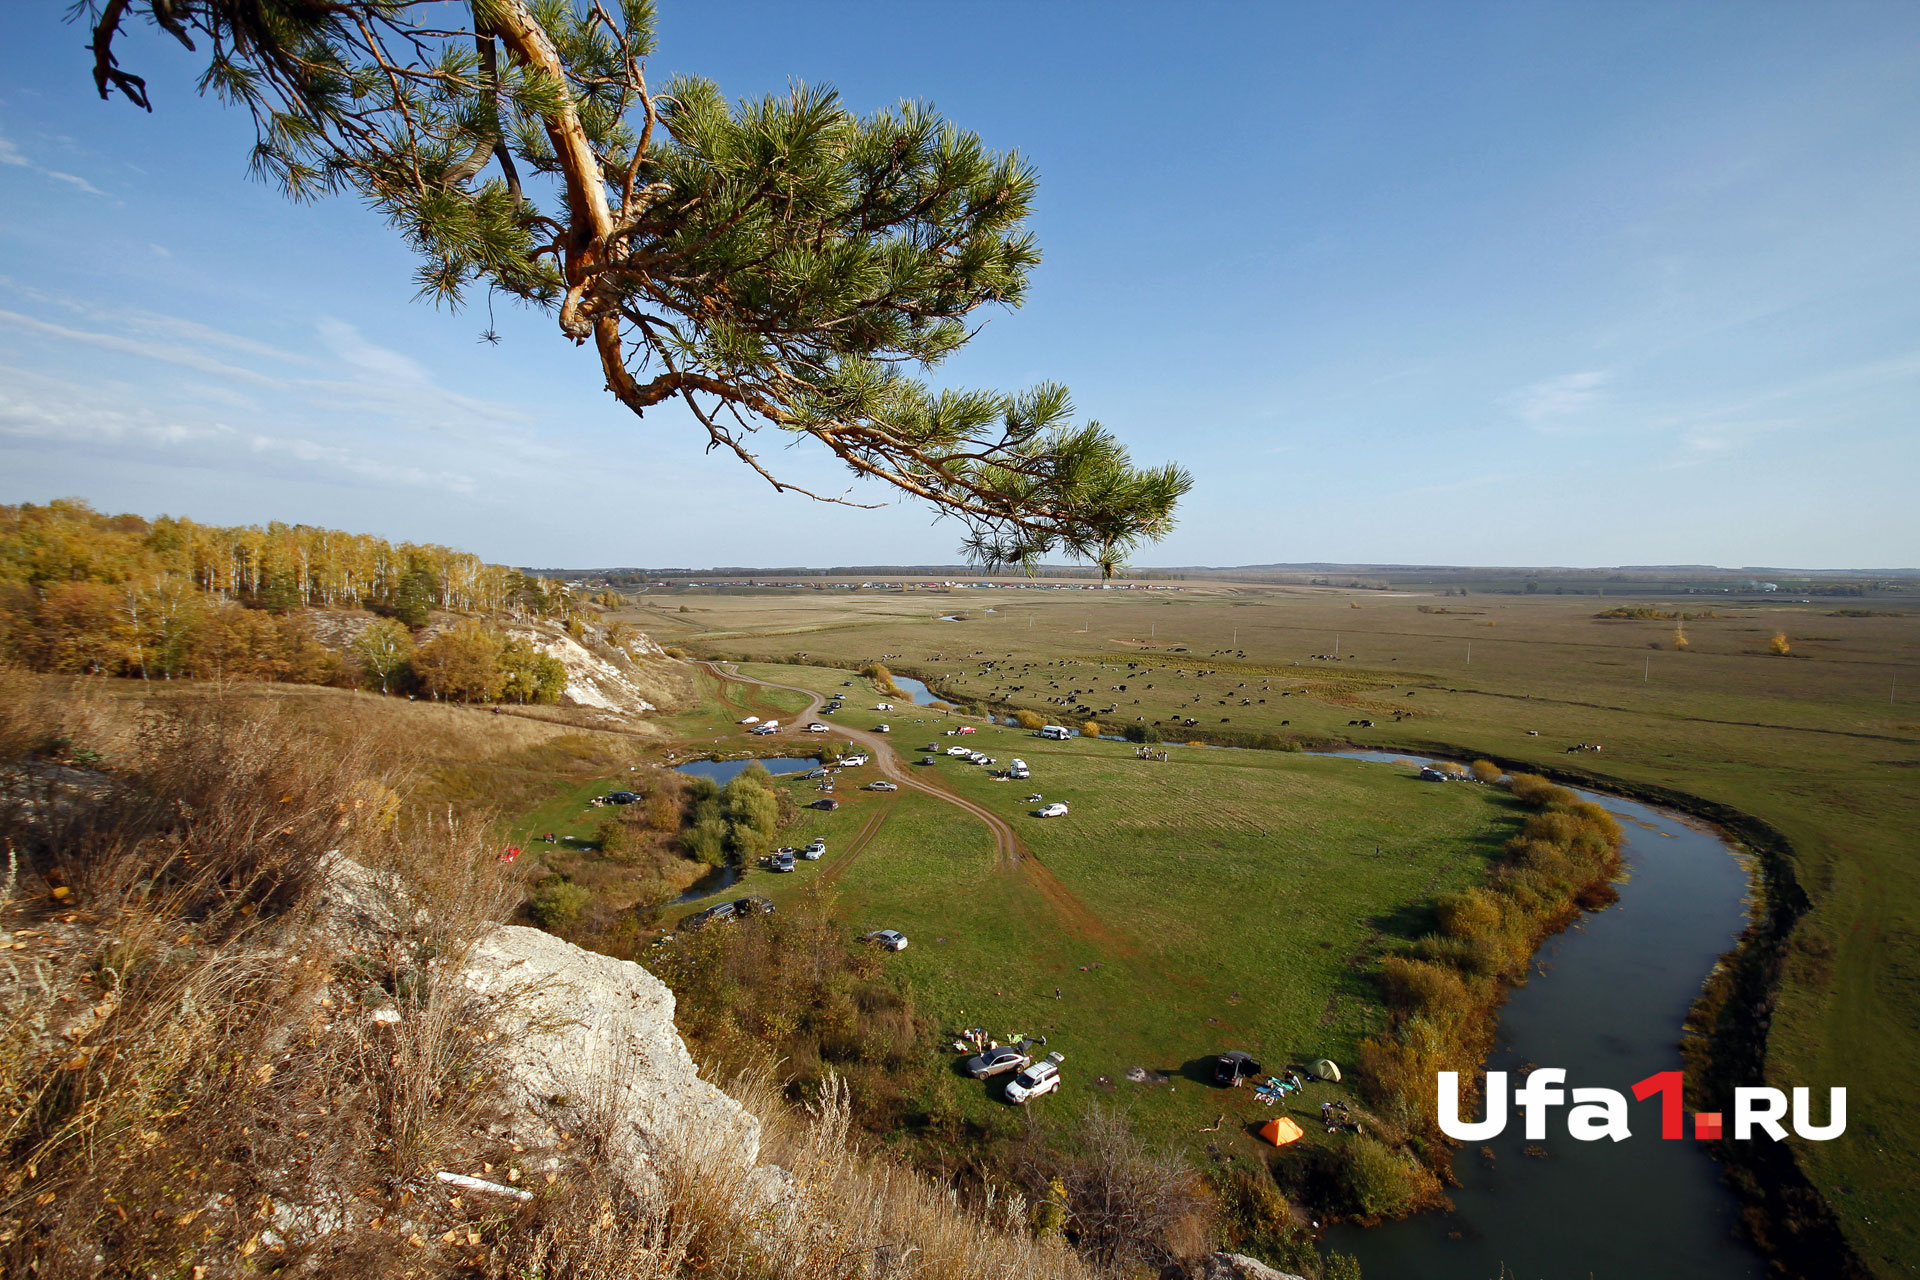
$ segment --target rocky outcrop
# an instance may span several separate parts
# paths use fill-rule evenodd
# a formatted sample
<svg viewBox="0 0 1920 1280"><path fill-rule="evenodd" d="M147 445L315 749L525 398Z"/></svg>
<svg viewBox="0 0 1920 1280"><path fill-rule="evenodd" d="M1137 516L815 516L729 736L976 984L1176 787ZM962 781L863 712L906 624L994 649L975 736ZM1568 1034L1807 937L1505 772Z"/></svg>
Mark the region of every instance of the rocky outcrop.
<svg viewBox="0 0 1920 1280"><path fill-rule="evenodd" d="M1223 1252L1210 1255L1194 1280L1304 1280L1295 1274L1282 1272L1248 1256Z"/></svg>
<svg viewBox="0 0 1920 1280"><path fill-rule="evenodd" d="M647 699L626 672L566 633L550 628L515 627L508 633L526 639L543 653L560 661L568 674L564 698L577 705L620 714L638 714L654 710L656 705ZM647 637L640 636L628 641L628 652L651 657L664 655Z"/></svg>
<svg viewBox="0 0 1920 1280"><path fill-rule="evenodd" d="M488 1014L510 1110L523 1141L537 1143L547 1131L599 1125L620 1155L644 1165L653 1152L685 1149L691 1137L705 1150L726 1153L744 1170L755 1166L759 1151L760 1122L721 1090L701 1078L673 1022L674 996L664 983L636 964L585 951L538 929L503 925L487 933L470 949L461 978Z"/></svg>

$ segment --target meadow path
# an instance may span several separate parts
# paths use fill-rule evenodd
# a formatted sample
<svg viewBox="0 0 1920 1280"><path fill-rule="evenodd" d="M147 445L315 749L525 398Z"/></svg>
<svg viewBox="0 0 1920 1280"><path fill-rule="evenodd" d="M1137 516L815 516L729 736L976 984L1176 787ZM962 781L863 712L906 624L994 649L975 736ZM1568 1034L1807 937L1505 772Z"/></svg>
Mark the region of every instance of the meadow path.
<svg viewBox="0 0 1920 1280"><path fill-rule="evenodd" d="M830 724L830 732L852 742L868 752L883 775L903 787L910 788L962 809L985 824L994 836L997 856L1003 864L1016 865L1028 855L1011 826L997 814L940 786L914 771L891 745L889 736L852 728L842 724ZM802 727L816 718L825 700L823 696L811 690L746 677L712 662L703 663L719 680L800 693L809 697L810 703L789 722Z"/></svg>
<svg viewBox="0 0 1920 1280"><path fill-rule="evenodd" d="M1129 940L1115 932L1027 850L1010 824L998 814L943 787L931 774L917 772L902 759L887 736L830 722L829 731L865 749L884 776L895 782L960 809L982 822L994 836L997 864L1005 870L1017 870L1044 899L1064 927L1117 956L1134 955L1136 948ZM709 661L702 663L718 680L800 693L811 700L789 723L802 726L814 720L826 699L812 690L747 677ZM857 844L863 848L874 831L863 832Z"/></svg>

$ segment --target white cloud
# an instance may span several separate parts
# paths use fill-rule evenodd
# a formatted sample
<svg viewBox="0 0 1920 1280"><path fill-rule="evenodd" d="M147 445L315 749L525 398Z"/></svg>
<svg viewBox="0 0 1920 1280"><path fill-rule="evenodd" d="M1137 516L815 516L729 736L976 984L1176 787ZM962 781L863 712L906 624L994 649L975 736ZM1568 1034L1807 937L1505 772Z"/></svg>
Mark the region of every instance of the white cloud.
<svg viewBox="0 0 1920 1280"><path fill-rule="evenodd" d="M477 487L474 477L458 469L434 465L407 456L376 435L340 443L319 441L286 424L236 426L221 420L192 421L170 410L128 405L123 386L86 385L0 365L0 446L202 469L252 478L290 479L359 486L370 484L472 494Z"/></svg>
<svg viewBox="0 0 1920 1280"><path fill-rule="evenodd" d="M424 384L430 384L432 380L426 369L410 357L369 341L352 324L324 317L316 324L322 339L337 357L367 379Z"/></svg>
<svg viewBox="0 0 1920 1280"><path fill-rule="evenodd" d="M44 337L152 360L257 386L276 387L282 385L281 380L209 357L190 347L159 344L113 334L76 329L43 321L12 311L0 310L0 323Z"/></svg>
<svg viewBox="0 0 1920 1280"><path fill-rule="evenodd" d="M73 174L47 168L32 161L9 139L0 134L0 164L24 168L49 179L72 185L90 194L106 198L107 194L83 178Z"/></svg>
<svg viewBox="0 0 1920 1280"><path fill-rule="evenodd" d="M1530 425L1545 431L1565 420L1583 415L1599 401L1612 376L1609 371L1593 370L1562 375L1537 381L1503 396L1502 402L1508 409Z"/></svg>

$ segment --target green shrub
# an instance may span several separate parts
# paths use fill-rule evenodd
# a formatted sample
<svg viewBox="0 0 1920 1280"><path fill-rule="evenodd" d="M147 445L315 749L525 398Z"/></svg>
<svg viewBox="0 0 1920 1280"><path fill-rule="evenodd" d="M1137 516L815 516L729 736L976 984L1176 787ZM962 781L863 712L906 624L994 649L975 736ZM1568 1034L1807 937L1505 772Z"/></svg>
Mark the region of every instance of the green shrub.
<svg viewBox="0 0 1920 1280"><path fill-rule="evenodd" d="M1362 1135L1349 1139L1340 1150L1340 1159L1337 1171L1337 1186L1344 1211L1362 1218L1398 1217L1416 1208L1433 1183L1433 1175L1376 1139Z"/></svg>
<svg viewBox="0 0 1920 1280"><path fill-rule="evenodd" d="M1524 773L1510 775L1507 784L1510 791L1523 803L1533 806L1544 806L1551 803L1570 803L1576 799L1573 793L1537 775Z"/></svg>
<svg viewBox="0 0 1920 1280"><path fill-rule="evenodd" d="M689 857L709 865L718 866L725 862L728 845L728 830L726 822L716 815L696 822L684 829L681 835L681 847Z"/></svg>
<svg viewBox="0 0 1920 1280"><path fill-rule="evenodd" d="M1123 735L1127 741L1135 743L1152 744L1163 742L1163 736L1160 729L1155 726L1141 723L1132 723L1124 728Z"/></svg>
<svg viewBox="0 0 1920 1280"><path fill-rule="evenodd" d="M564 935L577 925L592 896L589 890L557 876L550 876L541 881L530 906L533 917L542 928L554 934Z"/></svg>
<svg viewBox="0 0 1920 1280"><path fill-rule="evenodd" d="M1445 895L1436 903L1436 914L1442 933L1450 937L1466 939L1493 937L1502 931L1502 908L1489 893L1479 889L1470 889L1461 892Z"/></svg>
<svg viewBox="0 0 1920 1280"><path fill-rule="evenodd" d="M610 814L597 821L594 830L594 841L602 855L611 858L619 858L632 854L637 844L636 837L627 824L615 815Z"/></svg>
<svg viewBox="0 0 1920 1280"><path fill-rule="evenodd" d="M1212 1187L1219 1203L1226 1242L1235 1252L1245 1253L1287 1271L1303 1275L1311 1275L1320 1262L1311 1231L1293 1218L1292 1208L1284 1194L1265 1173L1231 1166L1211 1176Z"/></svg>

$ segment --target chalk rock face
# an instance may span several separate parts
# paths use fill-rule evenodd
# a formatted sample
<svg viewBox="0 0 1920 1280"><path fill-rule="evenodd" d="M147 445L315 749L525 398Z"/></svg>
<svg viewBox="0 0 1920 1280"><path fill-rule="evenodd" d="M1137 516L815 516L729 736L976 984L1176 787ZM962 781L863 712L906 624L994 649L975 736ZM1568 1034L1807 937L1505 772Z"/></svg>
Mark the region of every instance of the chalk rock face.
<svg viewBox="0 0 1920 1280"><path fill-rule="evenodd" d="M752 1170L759 1154L760 1122L729 1096L701 1078L673 1022L675 998L666 985L638 965L583 950L545 932L528 927L502 926L490 931L471 948L462 977L468 989L487 1003L509 1104L527 1138L537 1141L550 1128L575 1128L590 1119L606 1123L617 1149L644 1167L651 1153L686 1149L690 1139L704 1149L724 1151L737 1169Z"/></svg>
<svg viewBox="0 0 1920 1280"><path fill-rule="evenodd" d="M1303 1280L1298 1275L1282 1272L1248 1256L1223 1252L1214 1254L1206 1260L1197 1280Z"/></svg>
<svg viewBox="0 0 1920 1280"><path fill-rule="evenodd" d="M655 710L654 706L619 668L565 633L551 628L515 628L509 634L529 641L541 652L560 661L567 671L566 698L580 706L629 714L635 714ZM639 636L629 641L629 652L640 656L661 657L665 653L647 637Z"/></svg>

